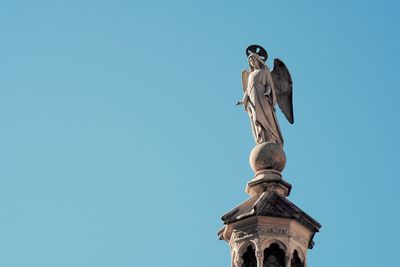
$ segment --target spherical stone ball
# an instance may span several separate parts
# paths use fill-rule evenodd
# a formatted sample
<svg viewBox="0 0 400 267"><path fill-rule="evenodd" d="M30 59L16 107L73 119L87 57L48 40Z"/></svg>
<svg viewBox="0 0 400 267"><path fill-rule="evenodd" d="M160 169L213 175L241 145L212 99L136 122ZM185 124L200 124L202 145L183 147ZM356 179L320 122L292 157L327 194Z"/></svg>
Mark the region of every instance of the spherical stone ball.
<svg viewBox="0 0 400 267"><path fill-rule="evenodd" d="M250 154L250 165L254 172L266 169L272 169L280 172L284 169L286 162L286 156L281 144L269 143L263 143L256 145L253 149Z"/></svg>

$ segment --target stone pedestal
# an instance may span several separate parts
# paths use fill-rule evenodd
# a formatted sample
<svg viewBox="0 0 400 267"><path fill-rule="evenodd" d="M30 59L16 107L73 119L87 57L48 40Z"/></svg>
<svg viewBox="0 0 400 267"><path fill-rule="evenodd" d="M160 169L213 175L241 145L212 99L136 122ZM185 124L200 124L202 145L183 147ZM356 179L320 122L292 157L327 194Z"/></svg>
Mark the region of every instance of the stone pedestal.
<svg viewBox="0 0 400 267"><path fill-rule="evenodd" d="M253 197L253 196L261 194L266 191L271 192L275 192L280 195L284 197L290 195L291 185L282 179L280 172L273 170L260 170L255 174L255 178L248 182L245 190L249 195Z"/></svg>
<svg viewBox="0 0 400 267"><path fill-rule="evenodd" d="M246 190L250 198L226 214L222 218L225 226L218 232L219 238L228 242L231 249L232 267L307 267L307 250L313 247L313 237L319 230L320 224L287 199L291 189L291 185L283 180L281 173L286 163L286 158L281 146L277 144L264 143L254 148L250 156L250 164L255 172L254 178L247 183Z"/></svg>

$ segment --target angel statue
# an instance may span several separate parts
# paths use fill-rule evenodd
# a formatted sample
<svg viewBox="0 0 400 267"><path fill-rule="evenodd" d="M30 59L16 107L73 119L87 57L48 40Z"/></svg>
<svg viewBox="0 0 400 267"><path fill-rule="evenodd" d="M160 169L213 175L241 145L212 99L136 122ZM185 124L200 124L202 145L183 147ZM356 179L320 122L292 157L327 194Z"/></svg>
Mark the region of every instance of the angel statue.
<svg viewBox="0 0 400 267"><path fill-rule="evenodd" d="M249 70L242 71L242 82L244 94L243 99L236 104L243 105L250 118L253 133L256 144L260 144L265 142L283 145L284 142L275 112L275 106L277 102L281 110L292 125L294 121L292 99L292 81L288 70L283 62L279 59L274 59L274 67L271 73L265 62L269 56L263 47L256 45L251 45L246 50L249 66Z"/></svg>

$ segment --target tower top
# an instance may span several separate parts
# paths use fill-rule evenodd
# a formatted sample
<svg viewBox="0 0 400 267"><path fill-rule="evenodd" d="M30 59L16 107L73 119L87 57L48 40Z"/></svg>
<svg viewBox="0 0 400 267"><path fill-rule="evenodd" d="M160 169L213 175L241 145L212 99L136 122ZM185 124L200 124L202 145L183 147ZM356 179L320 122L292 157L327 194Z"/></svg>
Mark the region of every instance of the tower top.
<svg viewBox="0 0 400 267"><path fill-rule="evenodd" d="M314 244L313 240L315 233L319 231L321 225L313 218L287 199L292 187L288 182L284 181L281 174L286 164L286 157L283 147L283 139L275 111L276 103L290 123L294 123L292 97L292 80L286 65L279 59L274 59L274 69L270 72L265 62L268 56L265 49L257 45L247 47L246 52L249 69L242 71L243 99L236 104L242 105L249 116L256 145L250 155L250 165L255 174L252 180L247 183L246 191L251 197L221 217L225 227L218 232L219 238L228 242L232 252L232 267L260 267L264 266L287 267L305 267L307 262L307 249L311 249Z"/></svg>

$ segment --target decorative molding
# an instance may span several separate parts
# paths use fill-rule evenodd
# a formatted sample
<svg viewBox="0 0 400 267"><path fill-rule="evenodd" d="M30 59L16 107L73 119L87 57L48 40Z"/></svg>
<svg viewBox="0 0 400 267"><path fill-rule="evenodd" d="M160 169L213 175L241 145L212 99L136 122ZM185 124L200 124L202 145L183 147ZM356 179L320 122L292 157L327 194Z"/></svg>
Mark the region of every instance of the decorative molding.
<svg viewBox="0 0 400 267"><path fill-rule="evenodd" d="M256 252L256 258L258 259L263 258L264 252L263 250L259 250L257 251Z"/></svg>
<svg viewBox="0 0 400 267"><path fill-rule="evenodd" d="M296 233L291 233L290 236L292 239L296 241L300 244L306 247L307 247L308 241L308 239L301 235Z"/></svg>
<svg viewBox="0 0 400 267"><path fill-rule="evenodd" d="M242 260L241 256L236 256L234 260L234 263L235 267L241 267L243 263L243 258Z"/></svg>
<svg viewBox="0 0 400 267"><path fill-rule="evenodd" d="M237 230L233 231L230 242L231 249L238 252L248 243L252 243L253 247L257 252L261 252L270 245L270 243L277 241L285 247L285 251L290 254L293 249L293 247L298 246L302 247L301 251L303 255L303 261L305 257L303 253L307 248L309 240L298 232L294 232L290 229L286 227L278 226L277 227L271 226L259 226L252 229ZM241 256L240 253L236 255Z"/></svg>
<svg viewBox="0 0 400 267"><path fill-rule="evenodd" d="M257 229L259 235L276 236L289 236L289 229L287 228L282 228L270 227L266 228L262 227Z"/></svg>
<svg viewBox="0 0 400 267"><path fill-rule="evenodd" d="M232 239L236 242L244 240L251 238L256 238L255 233L256 235L256 231L252 230L253 231L244 232L246 231L234 231L232 234Z"/></svg>

